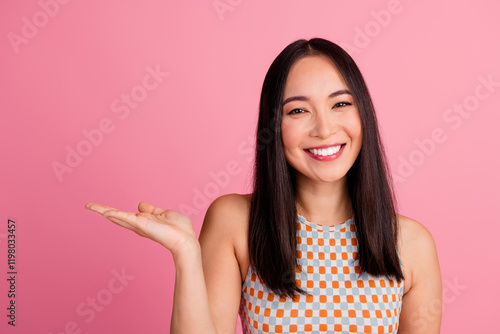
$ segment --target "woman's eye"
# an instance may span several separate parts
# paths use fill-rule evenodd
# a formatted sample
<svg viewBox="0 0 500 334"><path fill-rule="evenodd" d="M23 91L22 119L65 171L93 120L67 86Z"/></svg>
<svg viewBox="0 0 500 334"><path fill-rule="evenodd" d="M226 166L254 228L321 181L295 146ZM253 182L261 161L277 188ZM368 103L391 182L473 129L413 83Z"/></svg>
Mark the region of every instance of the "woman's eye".
<svg viewBox="0 0 500 334"><path fill-rule="evenodd" d="M305 112L305 110L304 109L296 108L298 109L294 109L288 113L288 115L293 114Z"/></svg>
<svg viewBox="0 0 500 334"><path fill-rule="evenodd" d="M351 103L345 102L340 102L336 104L333 106L333 108L338 107L343 107L349 105L351 105Z"/></svg>

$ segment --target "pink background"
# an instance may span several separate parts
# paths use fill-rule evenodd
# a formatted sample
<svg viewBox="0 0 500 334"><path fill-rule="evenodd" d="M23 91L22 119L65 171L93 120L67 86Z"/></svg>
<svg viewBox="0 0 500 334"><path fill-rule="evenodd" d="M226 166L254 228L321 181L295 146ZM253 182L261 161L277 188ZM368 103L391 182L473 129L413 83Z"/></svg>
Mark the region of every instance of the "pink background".
<svg viewBox="0 0 500 334"><path fill-rule="evenodd" d="M141 200L175 210L192 209L189 215L198 234L209 202L224 193L249 193L254 138L260 90L266 72L273 59L289 43L300 38L324 37L344 46L358 63L372 94L396 183L400 212L423 223L436 239L442 271L444 300L442 333L489 333L498 329L498 264L500 221L498 214L500 160L498 156L500 90L499 3L492 1L381 0L359 3L332 1L243 1L239 0L171 1L79 1L31 0L22 2L4 1L0 4L1 77L0 81L2 174L1 181L0 278L0 332L29 333L165 333L169 330L175 273L171 254L165 249L84 209L85 202L98 201L132 212ZM7 217L17 223L17 327L7 326ZM53 164L67 165L68 150L78 150L84 155L58 177ZM129 277L122 283L113 278L120 271ZM99 311L93 311L88 303L96 297ZM148 70L162 72L155 80L148 76ZM133 94L130 108L121 98ZM84 132L95 134L91 145ZM462 116L452 109L461 107L466 113ZM496 85L485 86L488 76ZM213 3L226 8L218 12Z"/></svg>

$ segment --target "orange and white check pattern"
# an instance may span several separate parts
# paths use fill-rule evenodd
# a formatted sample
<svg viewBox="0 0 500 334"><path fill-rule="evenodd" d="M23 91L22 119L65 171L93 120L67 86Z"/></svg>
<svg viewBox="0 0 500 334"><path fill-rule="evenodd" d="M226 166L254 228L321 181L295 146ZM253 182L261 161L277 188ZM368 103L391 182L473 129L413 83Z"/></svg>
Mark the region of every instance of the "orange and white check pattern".
<svg viewBox="0 0 500 334"><path fill-rule="evenodd" d="M296 294L294 298L273 294L250 267L242 287L241 300L239 312L244 334L258 333L397 333L403 293L403 283L384 277L374 277L361 271L356 259L357 251L356 227L353 217L340 225L326 226L312 223L298 213L296 223L297 257L302 266L302 272L297 269L295 278L298 286L308 292L309 296Z"/></svg>

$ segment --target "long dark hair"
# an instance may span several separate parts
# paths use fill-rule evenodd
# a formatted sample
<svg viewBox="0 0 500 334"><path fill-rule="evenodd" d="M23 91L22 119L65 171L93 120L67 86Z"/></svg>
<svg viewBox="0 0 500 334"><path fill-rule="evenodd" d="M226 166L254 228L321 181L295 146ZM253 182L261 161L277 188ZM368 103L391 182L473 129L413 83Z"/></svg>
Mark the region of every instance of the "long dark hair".
<svg viewBox="0 0 500 334"><path fill-rule="evenodd" d="M286 80L291 66L298 60L306 56L325 55L334 63L347 85L358 108L362 126L363 142L359 155L347 174L348 191L352 204L358 239L358 260L361 271L376 276L391 276L398 281L404 279L397 251L398 224L391 178L379 132L374 107L362 74L353 60L342 48L328 40L313 38L308 41L303 39L291 43L280 53L270 66L264 81L260 100L253 184L254 188L251 202L249 222L249 249L250 265L267 286L276 294L294 297L295 293L303 294L307 292L296 286L295 277L296 270L301 270L296 255L296 225L297 216L295 199L296 187L293 168L286 162L281 135L282 102Z"/></svg>

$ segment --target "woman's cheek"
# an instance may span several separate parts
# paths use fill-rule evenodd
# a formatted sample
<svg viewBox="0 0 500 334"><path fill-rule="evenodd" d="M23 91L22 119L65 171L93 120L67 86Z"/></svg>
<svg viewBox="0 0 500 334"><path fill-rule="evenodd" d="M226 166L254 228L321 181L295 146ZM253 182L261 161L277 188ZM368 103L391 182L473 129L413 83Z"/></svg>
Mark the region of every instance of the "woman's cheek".
<svg viewBox="0 0 500 334"><path fill-rule="evenodd" d="M349 119L347 124L347 128L352 139L358 138L358 136L360 140L362 136L362 129L361 120L358 112L354 113L353 113Z"/></svg>

